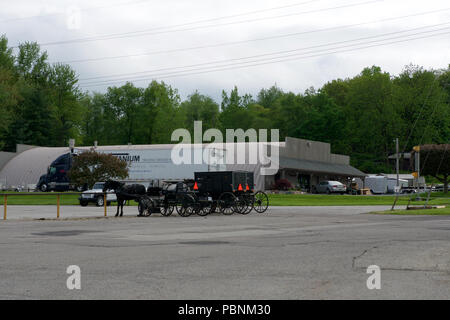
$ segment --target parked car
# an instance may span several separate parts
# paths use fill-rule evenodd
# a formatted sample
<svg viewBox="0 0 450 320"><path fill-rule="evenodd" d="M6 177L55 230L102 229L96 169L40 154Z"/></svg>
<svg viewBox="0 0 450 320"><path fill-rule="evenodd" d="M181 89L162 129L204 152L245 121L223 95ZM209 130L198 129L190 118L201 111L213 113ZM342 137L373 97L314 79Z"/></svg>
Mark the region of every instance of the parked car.
<svg viewBox="0 0 450 320"><path fill-rule="evenodd" d="M325 193L329 194L334 193L339 193L344 194L346 191L346 186L340 182L336 181L321 181L317 186L316 184L316 189L317 193Z"/></svg>
<svg viewBox="0 0 450 320"><path fill-rule="evenodd" d="M84 191L79 198L80 204L82 206L86 206L91 202L95 203L98 206L104 206L104 202L103 187L105 183L103 182L96 182L92 188L92 189ZM116 196L115 194L107 194L106 201L107 199L107 205L110 205L111 202L116 201L117 201ZM112 192L112 190L108 190L108 192Z"/></svg>
<svg viewBox="0 0 450 320"><path fill-rule="evenodd" d="M444 186L443 184L439 184L434 186L433 186L431 190L433 191L431 192L443 192L444 190Z"/></svg>

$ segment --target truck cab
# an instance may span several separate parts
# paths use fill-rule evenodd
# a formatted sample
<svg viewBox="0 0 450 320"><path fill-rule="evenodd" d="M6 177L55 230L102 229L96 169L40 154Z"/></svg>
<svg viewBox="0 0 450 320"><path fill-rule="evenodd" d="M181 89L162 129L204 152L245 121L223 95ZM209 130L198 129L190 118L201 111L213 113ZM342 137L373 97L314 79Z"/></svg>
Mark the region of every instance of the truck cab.
<svg viewBox="0 0 450 320"><path fill-rule="evenodd" d="M36 187L42 192L53 191L66 191L73 188L71 187L67 174L71 167L72 163L72 153L67 153L60 156L55 160L51 163L47 170L47 173L41 176L38 183Z"/></svg>

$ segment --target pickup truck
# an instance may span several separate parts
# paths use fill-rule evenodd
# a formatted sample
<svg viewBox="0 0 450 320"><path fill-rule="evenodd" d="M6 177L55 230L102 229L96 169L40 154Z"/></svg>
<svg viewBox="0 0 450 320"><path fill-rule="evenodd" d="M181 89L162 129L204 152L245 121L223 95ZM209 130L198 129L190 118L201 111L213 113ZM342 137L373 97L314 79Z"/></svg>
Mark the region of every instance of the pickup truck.
<svg viewBox="0 0 450 320"><path fill-rule="evenodd" d="M79 198L80 205L82 206L86 206L91 202L95 203L98 206L104 206L104 196L103 192L104 182L96 182L92 188L83 192ZM117 201L116 196L115 194L107 194L106 201L107 199L107 205L110 205L111 202L116 201ZM107 192L112 192L112 190L108 190Z"/></svg>

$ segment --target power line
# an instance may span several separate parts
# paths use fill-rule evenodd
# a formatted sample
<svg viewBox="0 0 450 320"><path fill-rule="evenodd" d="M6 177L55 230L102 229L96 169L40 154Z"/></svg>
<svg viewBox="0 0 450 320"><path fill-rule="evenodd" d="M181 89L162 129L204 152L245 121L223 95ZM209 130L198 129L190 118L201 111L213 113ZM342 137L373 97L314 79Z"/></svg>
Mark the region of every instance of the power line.
<svg viewBox="0 0 450 320"><path fill-rule="evenodd" d="M328 52L319 53L306 56L301 56L305 54L297 54L291 56L296 56L295 58L291 58L276 60L276 61L256 63L249 62L245 62L244 61L245 65L238 66L234 66L223 68L225 66L215 67L217 69L212 69L196 72L190 72L195 70L182 71L162 74L146 75L148 76L152 76L152 78L137 79L133 81L143 81L152 80L156 77L160 78L169 78L183 76L194 75L222 71L238 69L250 67L270 64L289 61L298 60L332 54L345 52L349 52L363 49L382 46L399 43L416 40L433 37L435 36L446 35L450 33L450 31L425 36L408 39L393 41L379 44L347 49ZM112 84L119 83L123 82L125 80L107 80L109 81L95 82L82 84L83 87L89 87ZM243 64L242 62L237 64Z"/></svg>
<svg viewBox="0 0 450 320"><path fill-rule="evenodd" d="M82 81L106 78L111 78L129 76L134 76L138 74L145 74L160 71L164 71L176 69L197 67L200 66L225 63L240 60L252 59L261 57L277 55L283 55L294 52L324 47L346 43L365 40L382 37L384 37L395 34L399 34L427 28L450 24L450 22L447 22L439 24L423 27L413 28L411 29L393 32L377 35L353 39L342 41L334 42L311 46L288 50L278 51L262 54L249 56L223 60L218 60L214 61L188 65L183 66L149 70L129 73L125 73L102 76L99 76L79 79ZM405 36L411 36L443 30L450 28L448 27L444 28L420 32L412 34ZM383 39L374 41L377 42L400 38L398 37L392 37L394 38ZM128 78L122 78L125 80ZM278 57L274 57L273 59Z"/></svg>
<svg viewBox="0 0 450 320"><path fill-rule="evenodd" d="M408 15L400 16L365 22L334 27L325 28L306 31L293 33L284 34L266 37L221 43L210 45L206 45L182 48L163 50L148 52L147 53L123 55L81 59L63 61L60 63L71 63L90 62L126 58L163 54L209 48L213 48L240 44L252 42L269 40L297 36L301 35L335 30L354 27L364 25L376 23L396 20L408 18L423 15L446 11L450 10L450 8L443 9L425 12Z"/></svg>
<svg viewBox="0 0 450 320"><path fill-rule="evenodd" d="M344 5L312 10L286 14L252 19L214 24L191 27L191 28L156 31L162 29L168 29L173 28L173 26L169 26L138 31L103 35L93 37L89 37L67 40L43 43L39 43L40 46L63 45L73 43L78 43L109 40L123 38L135 37L168 33L181 32L216 27L254 22L265 20L276 19L307 14L312 13L334 10L377 3L384 0L370 0L372 1L367 1ZM191 22L189 24L193 24L196 22Z"/></svg>

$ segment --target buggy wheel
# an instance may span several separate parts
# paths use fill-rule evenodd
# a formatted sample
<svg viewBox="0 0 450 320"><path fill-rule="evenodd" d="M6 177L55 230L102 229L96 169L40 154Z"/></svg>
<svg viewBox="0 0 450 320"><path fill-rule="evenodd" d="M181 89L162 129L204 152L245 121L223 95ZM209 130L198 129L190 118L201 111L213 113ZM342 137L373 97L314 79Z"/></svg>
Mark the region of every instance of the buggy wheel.
<svg viewBox="0 0 450 320"><path fill-rule="evenodd" d="M269 203L268 197L264 192L260 191L259 191L254 195L253 208L257 213L262 213L266 211L268 207Z"/></svg>
<svg viewBox="0 0 450 320"><path fill-rule="evenodd" d="M148 201L145 199L141 199L138 203L138 208L139 216L150 216L152 212L151 213L151 209L152 203Z"/></svg>
<svg viewBox="0 0 450 320"><path fill-rule="evenodd" d="M213 208L212 203L206 203L201 206L200 210L198 210L197 215L201 216L205 216L211 213Z"/></svg>
<svg viewBox="0 0 450 320"><path fill-rule="evenodd" d="M173 212L175 208L176 207L167 204L160 208L162 209L160 210L162 215L165 216L170 216Z"/></svg>
<svg viewBox="0 0 450 320"><path fill-rule="evenodd" d="M235 195L229 192L225 192L219 197L218 204L220 212L225 215L230 215L234 213L235 212L239 212L238 210L237 203L237 199Z"/></svg>
<svg viewBox="0 0 450 320"><path fill-rule="evenodd" d="M179 215L183 217L187 217L195 213L195 199L190 195L184 195L183 199L182 199L181 203L177 204L176 208Z"/></svg>
<svg viewBox="0 0 450 320"><path fill-rule="evenodd" d="M187 206L184 212L184 215L182 216L187 217L193 215L191 214L196 214L200 211L200 207L199 206L195 204L190 204L192 205Z"/></svg>
<svg viewBox="0 0 450 320"><path fill-rule="evenodd" d="M176 210L179 215L183 217L186 217L192 214L192 212L190 213L187 212L187 209L190 207L186 204L181 203L176 205Z"/></svg>
<svg viewBox="0 0 450 320"><path fill-rule="evenodd" d="M245 202L245 209L242 211L240 213L245 215L250 213L252 211L254 202L254 196L252 195L245 195L243 198L243 199Z"/></svg>

